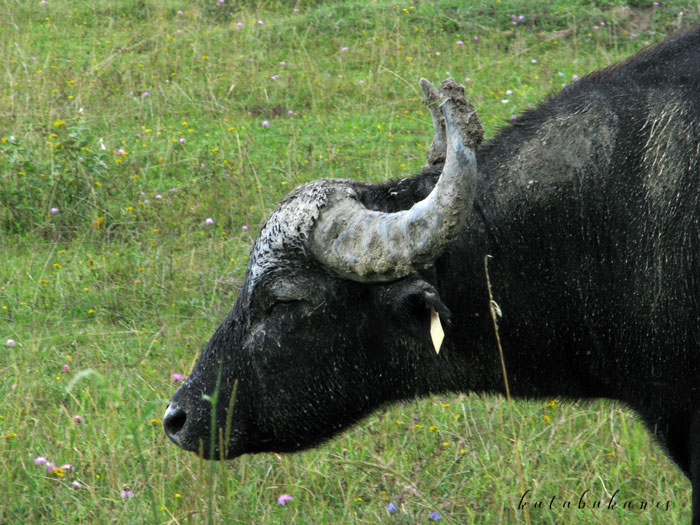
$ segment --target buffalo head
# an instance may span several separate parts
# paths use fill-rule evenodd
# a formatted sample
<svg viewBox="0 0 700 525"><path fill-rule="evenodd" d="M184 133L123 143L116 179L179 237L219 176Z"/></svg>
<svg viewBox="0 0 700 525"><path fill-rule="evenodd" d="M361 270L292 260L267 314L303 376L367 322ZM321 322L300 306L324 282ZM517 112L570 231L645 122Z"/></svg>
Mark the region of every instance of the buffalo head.
<svg viewBox="0 0 700 525"><path fill-rule="evenodd" d="M430 277L434 262L461 231L471 207L477 175L475 149L484 133L473 109L465 101L462 88L450 80L442 83L440 93L424 79L420 82L435 124L435 137L428 153L427 177L390 184L373 185L354 181L322 179L294 189L270 215L254 245L242 288L233 308L203 350L191 374L174 395L163 420L167 436L180 447L213 459L229 458L249 452L298 450L318 444L383 404L424 390L426 363L436 358L429 348L439 349L440 326L449 323L449 313Z"/></svg>

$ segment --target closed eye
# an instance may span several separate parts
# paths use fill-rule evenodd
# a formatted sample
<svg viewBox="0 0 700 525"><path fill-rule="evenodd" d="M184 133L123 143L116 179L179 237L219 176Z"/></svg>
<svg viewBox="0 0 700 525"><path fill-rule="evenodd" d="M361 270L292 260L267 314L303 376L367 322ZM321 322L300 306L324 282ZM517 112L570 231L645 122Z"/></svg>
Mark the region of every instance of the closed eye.
<svg viewBox="0 0 700 525"><path fill-rule="evenodd" d="M277 299L267 308L266 313L269 314L277 310L287 310L293 307L304 303L308 304L307 301L300 299L284 298L286 299Z"/></svg>

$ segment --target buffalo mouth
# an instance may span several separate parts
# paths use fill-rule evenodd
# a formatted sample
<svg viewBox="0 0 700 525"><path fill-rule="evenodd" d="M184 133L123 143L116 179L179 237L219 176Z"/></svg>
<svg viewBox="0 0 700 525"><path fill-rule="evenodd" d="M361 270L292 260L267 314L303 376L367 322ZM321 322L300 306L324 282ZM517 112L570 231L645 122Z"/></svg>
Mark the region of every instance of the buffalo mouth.
<svg viewBox="0 0 700 525"><path fill-rule="evenodd" d="M205 414L189 413L182 407L176 403L171 403L166 410L163 419L163 426L166 436L176 445L184 450L192 452L205 459L232 459L247 452L241 444L240 436L230 436L223 448L220 446L224 436L228 434L223 427L217 426L215 435L216 439L212 447L211 424L211 418Z"/></svg>

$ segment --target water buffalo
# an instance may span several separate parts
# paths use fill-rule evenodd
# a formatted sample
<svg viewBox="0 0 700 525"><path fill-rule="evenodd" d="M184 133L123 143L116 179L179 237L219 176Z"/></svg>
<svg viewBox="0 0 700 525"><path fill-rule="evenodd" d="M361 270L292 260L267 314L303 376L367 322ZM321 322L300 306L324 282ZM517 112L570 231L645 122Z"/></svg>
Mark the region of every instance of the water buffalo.
<svg viewBox="0 0 700 525"><path fill-rule="evenodd" d="M477 391L504 393L507 384L512 396L618 399L634 409L693 484L693 523L700 524L700 32L700 27L575 82L509 124L480 147L480 123L453 82L443 82L439 92L426 81L421 81L435 123L435 137L422 172L411 178L376 185L348 180L318 180L295 189L273 211L254 244L243 286L232 309L202 352L191 374L174 395L163 421L167 436L179 446L213 459L265 451L289 452L318 445L385 403L432 393ZM496 348L499 335L503 364Z"/></svg>

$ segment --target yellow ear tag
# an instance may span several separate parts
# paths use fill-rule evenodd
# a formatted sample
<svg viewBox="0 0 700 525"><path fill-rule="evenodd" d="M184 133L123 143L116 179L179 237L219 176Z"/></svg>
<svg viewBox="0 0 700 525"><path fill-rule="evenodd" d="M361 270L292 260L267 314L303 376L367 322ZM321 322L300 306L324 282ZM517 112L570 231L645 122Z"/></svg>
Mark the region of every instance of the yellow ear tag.
<svg viewBox="0 0 700 525"><path fill-rule="evenodd" d="M441 324L439 315L434 308L431 308L431 313L430 332L431 338L434 348L436 354L439 354L442 343L444 339L444 331Z"/></svg>

